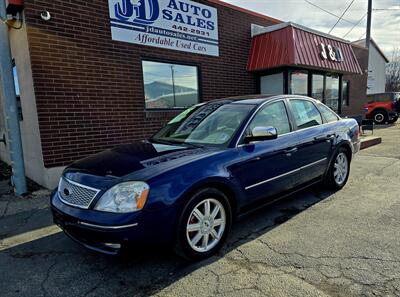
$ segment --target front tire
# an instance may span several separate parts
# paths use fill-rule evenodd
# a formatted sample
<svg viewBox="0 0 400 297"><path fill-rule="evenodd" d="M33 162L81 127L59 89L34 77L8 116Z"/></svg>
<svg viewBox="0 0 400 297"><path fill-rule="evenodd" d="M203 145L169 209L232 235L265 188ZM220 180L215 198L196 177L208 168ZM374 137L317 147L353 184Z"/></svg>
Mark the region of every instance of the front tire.
<svg viewBox="0 0 400 297"><path fill-rule="evenodd" d="M335 154L332 162L325 178L325 184L331 189L335 190L339 190L343 188L347 182L350 172L350 158L348 152L345 148L341 147Z"/></svg>
<svg viewBox="0 0 400 297"><path fill-rule="evenodd" d="M189 260L201 260L209 257L215 254L223 245L229 233L232 223L232 213L230 203L224 193L216 189L210 188L206 188L194 194L184 209L178 224L177 239L175 249L177 254Z"/></svg>
<svg viewBox="0 0 400 297"><path fill-rule="evenodd" d="M383 124L387 122L389 118L387 112L384 110L378 110L374 112L373 117L375 123L378 124Z"/></svg>

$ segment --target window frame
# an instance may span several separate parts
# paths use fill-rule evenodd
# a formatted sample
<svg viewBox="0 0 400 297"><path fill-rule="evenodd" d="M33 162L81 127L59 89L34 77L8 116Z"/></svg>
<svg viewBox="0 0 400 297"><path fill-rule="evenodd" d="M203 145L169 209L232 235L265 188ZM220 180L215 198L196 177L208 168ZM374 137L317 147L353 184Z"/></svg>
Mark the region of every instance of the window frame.
<svg viewBox="0 0 400 297"><path fill-rule="evenodd" d="M194 62L180 61L168 59L159 58L144 56L142 56L140 60L141 80L141 85L143 96L144 112L180 112L190 107L161 108L147 108L146 105L144 79L143 62L151 62L167 64L172 64L180 66L189 66L196 67L197 71L197 78L198 96L198 100L194 105L198 104L203 103L202 80L202 73L201 64Z"/></svg>
<svg viewBox="0 0 400 297"><path fill-rule="evenodd" d="M293 132L303 131L304 130L312 128L319 127L322 125L326 124L326 123L318 107L314 101L316 99L310 99L306 98L302 97L304 98L289 98L287 104L289 108L291 115L291 119L293 128ZM302 101L307 101L309 102L314 106L321 118L321 124L316 125L300 129L299 128L296 121L295 114L295 113L290 102L295 100Z"/></svg>
<svg viewBox="0 0 400 297"><path fill-rule="evenodd" d="M323 124L329 124L334 123L341 120L341 117L333 110L328 106L321 102L319 103L317 103L317 108L321 115L323 120ZM330 111L335 115L337 120L336 121L328 122L328 121L324 115L324 114L320 106L322 106L326 108Z"/></svg>
<svg viewBox="0 0 400 297"><path fill-rule="evenodd" d="M350 80L346 79L348 80L343 79L342 81L342 108L344 107L348 107L350 104L350 87L351 85ZM344 93L345 88L344 87L346 83L347 85L346 93L345 91ZM343 95L347 94L346 95L346 99L344 102ZM343 105L343 103L344 103L346 104Z"/></svg>
<svg viewBox="0 0 400 297"><path fill-rule="evenodd" d="M258 113L258 112L272 104L281 101L284 105L288 119L289 124L290 132L282 134L278 134L278 138L284 135L290 134L291 133L296 132L296 131L293 125L293 119L291 111L286 98L281 98L270 101L268 101L262 104L255 109L249 118L248 118L239 134L238 138L237 138L235 147L239 147L245 145L246 145L244 141L245 140L246 132L249 126L255 117Z"/></svg>
<svg viewBox="0 0 400 297"><path fill-rule="evenodd" d="M302 69L290 69L288 72L287 81L288 79L288 95L308 96L309 96L310 92L309 93L310 87L310 76L313 74L310 71ZM293 83L292 75L293 73L297 73L306 74L306 95L300 94L293 94L292 91L292 81Z"/></svg>
<svg viewBox="0 0 400 297"><path fill-rule="evenodd" d="M246 131L248 130L252 123L259 114L264 110L270 107L271 105L282 102L287 118L288 122L289 131L285 133L280 134L278 130L278 135L283 135L293 132L288 110L284 100L282 99L280 100L275 100L272 102L263 106L263 107L257 110L252 118L249 122L245 130L245 133L244 133L246 136ZM275 126L274 128L276 128Z"/></svg>

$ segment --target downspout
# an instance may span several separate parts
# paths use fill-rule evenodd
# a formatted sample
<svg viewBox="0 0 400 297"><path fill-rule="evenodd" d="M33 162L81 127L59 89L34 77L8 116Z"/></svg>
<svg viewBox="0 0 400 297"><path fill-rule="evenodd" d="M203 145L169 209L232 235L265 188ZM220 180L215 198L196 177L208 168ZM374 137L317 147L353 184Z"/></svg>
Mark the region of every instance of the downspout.
<svg viewBox="0 0 400 297"><path fill-rule="evenodd" d="M0 22L0 97L4 97L5 108L4 106L5 117L5 121L7 132L10 157L12 169L12 183L15 189L15 195L20 196L27 193L27 186L26 181L22 145L16 96L15 89L14 80L12 72L12 60L9 37L9 26L3 22ZM4 20L7 18L6 11L5 2L4 0L0 0L0 18Z"/></svg>

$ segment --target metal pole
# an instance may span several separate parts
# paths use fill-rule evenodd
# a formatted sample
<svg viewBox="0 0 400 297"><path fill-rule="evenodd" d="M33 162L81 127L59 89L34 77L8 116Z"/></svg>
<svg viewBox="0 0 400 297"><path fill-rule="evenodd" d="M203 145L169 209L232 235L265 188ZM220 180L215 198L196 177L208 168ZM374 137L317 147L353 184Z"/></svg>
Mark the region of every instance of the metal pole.
<svg viewBox="0 0 400 297"><path fill-rule="evenodd" d="M367 49L369 49L371 37L371 30L372 12L372 0L368 0L368 13L367 20L366 37L366 45Z"/></svg>
<svg viewBox="0 0 400 297"><path fill-rule="evenodd" d="M27 188L23 156L21 136L19 122L17 103L13 74L12 62L8 30L9 30L8 26L0 21L0 97L4 98L5 119L8 136L8 142L13 176L12 177L12 182L15 188L15 193L19 196L27 193ZM2 19L6 19L6 9L4 0L0 0L0 15Z"/></svg>
<svg viewBox="0 0 400 297"><path fill-rule="evenodd" d="M171 67L172 83L173 91L174 109L176 106L176 101L175 86L175 72L174 67L173 65L169 66Z"/></svg>

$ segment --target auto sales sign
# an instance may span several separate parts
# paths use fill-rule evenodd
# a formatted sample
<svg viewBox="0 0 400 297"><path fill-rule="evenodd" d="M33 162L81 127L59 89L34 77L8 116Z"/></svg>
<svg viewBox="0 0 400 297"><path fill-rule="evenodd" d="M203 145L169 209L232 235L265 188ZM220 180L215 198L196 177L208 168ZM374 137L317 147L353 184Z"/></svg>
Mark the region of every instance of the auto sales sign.
<svg viewBox="0 0 400 297"><path fill-rule="evenodd" d="M218 35L218 20L217 11L215 8L187 0L109 0L110 19L111 25L112 39L137 44L164 48L194 53L215 56L219 56Z"/></svg>

